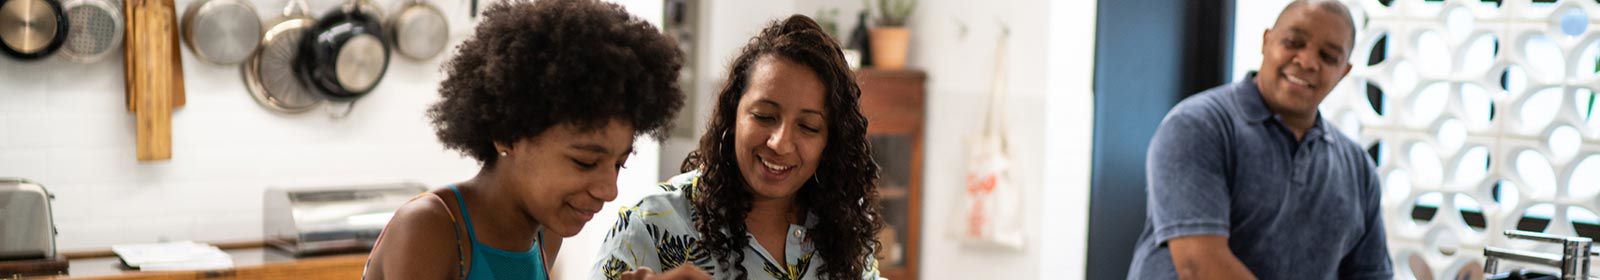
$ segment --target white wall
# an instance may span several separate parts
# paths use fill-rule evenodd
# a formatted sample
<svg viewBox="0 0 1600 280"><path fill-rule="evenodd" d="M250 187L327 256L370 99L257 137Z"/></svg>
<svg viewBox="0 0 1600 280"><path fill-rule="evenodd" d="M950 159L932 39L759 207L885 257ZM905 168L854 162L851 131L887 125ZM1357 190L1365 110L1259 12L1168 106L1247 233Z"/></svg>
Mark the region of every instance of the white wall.
<svg viewBox="0 0 1600 280"><path fill-rule="evenodd" d="M1236 81L1244 78L1246 72L1258 70L1261 62L1262 35L1265 30L1272 27L1278 15L1291 1L1287 0L1242 0L1235 3L1234 46L1232 74L1230 81Z"/></svg>
<svg viewBox="0 0 1600 280"><path fill-rule="evenodd" d="M1084 279L1086 268L1092 158L1094 103L1093 83L1096 28L1096 1L1067 2L1055 0L1050 6L1049 27L1046 114L1044 161L1045 170L1042 196L1046 202L1043 208L1041 251L1042 263L1038 268L1040 279Z"/></svg>
<svg viewBox="0 0 1600 280"><path fill-rule="evenodd" d="M255 103L244 88L238 66L207 65L183 51L188 104L173 113L173 160L141 163L134 159L133 115L124 110L122 56L113 55L93 64L84 65L51 59L27 63L0 57L0 176L26 178L41 183L56 195L55 216L60 232L57 245L63 250L103 249L113 244L153 242L164 240L233 241L261 239L262 191L267 186L303 186L369 182L414 181L436 187L470 178L478 170L475 162L439 145L423 113L437 98L437 84L442 78L438 64L449 57L448 52L426 62L394 57L386 76L374 92L361 100L350 117L336 120L321 110L298 115L273 114ZM656 144L642 138L630 167L621 174L619 200L636 200L655 183ZM596 236L616 217L600 214L561 256L586 259L600 243ZM467 0L434 0L452 20L452 43L461 41L472 28L466 16ZM620 2L652 22L660 22L659 1L628 0ZM253 1L264 20L278 17L285 0ZM336 5L337 1L310 1L317 15ZM195 1L177 0L180 9ZM381 1L392 13L395 3Z"/></svg>

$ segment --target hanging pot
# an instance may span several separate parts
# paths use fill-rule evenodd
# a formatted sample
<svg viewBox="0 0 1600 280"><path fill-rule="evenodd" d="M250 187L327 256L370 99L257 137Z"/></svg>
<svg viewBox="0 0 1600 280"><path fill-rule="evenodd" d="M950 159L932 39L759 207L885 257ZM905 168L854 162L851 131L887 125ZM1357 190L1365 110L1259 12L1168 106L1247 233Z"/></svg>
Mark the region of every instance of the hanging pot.
<svg viewBox="0 0 1600 280"><path fill-rule="evenodd" d="M184 39L192 53L202 61L225 65L237 64L251 57L261 40L262 32L261 22L253 5L243 0L202 0L195 3L191 3L185 12L182 26Z"/></svg>
<svg viewBox="0 0 1600 280"><path fill-rule="evenodd" d="M51 54L58 50L64 43L69 26L68 21L63 12L63 8L59 2L52 0L0 0L0 51L17 58L25 60L37 59Z"/></svg>
<svg viewBox="0 0 1600 280"><path fill-rule="evenodd" d="M434 57L448 45L449 39L449 32L448 19L440 9L433 5L419 0L412 0L401 8L389 21L389 37L394 41L393 48L403 56L418 60L424 60Z"/></svg>
<svg viewBox="0 0 1600 280"><path fill-rule="evenodd" d="M388 65L390 52L380 20L368 12L372 8L363 8L371 4L353 1L323 15L302 37L299 56L295 65L302 80L332 100L353 100L370 92L382 78Z"/></svg>
<svg viewBox="0 0 1600 280"><path fill-rule="evenodd" d="M305 3L301 0L290 0L284 9L284 15L269 24L255 53L245 63L242 68L244 79L252 97L261 105L273 111L284 113L301 113L312 109L323 102L322 96L316 93L296 75L294 66L300 49L300 41L306 31L314 24L314 20L307 15Z"/></svg>
<svg viewBox="0 0 1600 280"><path fill-rule="evenodd" d="M68 20L69 27L63 47L59 52L60 57L69 61L81 63L93 63L115 50L122 42L124 34L124 22L120 8L114 3L109 0L69 0L63 4L63 10Z"/></svg>

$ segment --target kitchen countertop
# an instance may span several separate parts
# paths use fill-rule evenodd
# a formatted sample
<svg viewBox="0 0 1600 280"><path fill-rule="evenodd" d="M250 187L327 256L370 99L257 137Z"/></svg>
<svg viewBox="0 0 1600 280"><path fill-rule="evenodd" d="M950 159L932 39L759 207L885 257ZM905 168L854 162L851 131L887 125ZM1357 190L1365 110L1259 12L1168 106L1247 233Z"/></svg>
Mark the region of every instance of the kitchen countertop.
<svg viewBox="0 0 1600 280"><path fill-rule="evenodd" d="M116 256L106 256L69 259L68 275L55 277L55 279L194 279L217 278L278 279L358 279L365 264L367 254L355 253L295 258L279 250L262 247L248 247L223 250L234 259L234 267L230 269L199 271L166 271L148 272L125 269Z"/></svg>

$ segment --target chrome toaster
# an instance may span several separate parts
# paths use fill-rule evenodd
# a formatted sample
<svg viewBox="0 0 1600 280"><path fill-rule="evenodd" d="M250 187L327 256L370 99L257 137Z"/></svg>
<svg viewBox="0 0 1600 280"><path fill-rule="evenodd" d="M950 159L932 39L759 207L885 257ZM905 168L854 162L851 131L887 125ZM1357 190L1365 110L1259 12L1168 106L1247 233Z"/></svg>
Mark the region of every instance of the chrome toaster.
<svg viewBox="0 0 1600 280"><path fill-rule="evenodd" d="M416 195L426 191L426 187L420 183L405 183L295 188L270 187L266 191L264 201L264 238L268 245L296 256L317 255L335 253L368 251L373 247L379 234L397 209Z"/></svg>
<svg viewBox="0 0 1600 280"><path fill-rule="evenodd" d="M22 179L14 178L0 178L0 261L49 259L56 257L55 237L57 232L53 221L50 203L53 197L42 185Z"/></svg>

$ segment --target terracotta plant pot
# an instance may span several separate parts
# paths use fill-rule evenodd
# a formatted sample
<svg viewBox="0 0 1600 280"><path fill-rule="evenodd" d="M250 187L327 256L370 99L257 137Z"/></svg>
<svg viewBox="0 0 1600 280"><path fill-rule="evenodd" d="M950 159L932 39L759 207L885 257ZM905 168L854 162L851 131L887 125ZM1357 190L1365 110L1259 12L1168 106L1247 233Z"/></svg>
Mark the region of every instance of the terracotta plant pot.
<svg viewBox="0 0 1600 280"><path fill-rule="evenodd" d="M870 35L873 67L898 70L904 68L906 61L909 37L909 29L904 27L877 27L870 30Z"/></svg>

